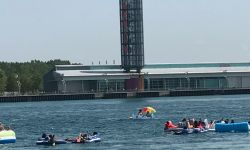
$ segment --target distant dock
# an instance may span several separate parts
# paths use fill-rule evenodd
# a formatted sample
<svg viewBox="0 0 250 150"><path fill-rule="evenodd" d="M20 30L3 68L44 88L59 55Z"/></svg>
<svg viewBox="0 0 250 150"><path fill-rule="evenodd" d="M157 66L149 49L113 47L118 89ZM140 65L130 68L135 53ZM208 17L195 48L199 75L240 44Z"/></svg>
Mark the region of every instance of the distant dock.
<svg viewBox="0 0 250 150"><path fill-rule="evenodd" d="M195 96L216 95L225 95L246 94L250 94L250 89L214 89L206 90L202 89L204 90L180 90L158 91L145 91L123 92L119 92L97 93L90 93L68 94L53 94L35 95L13 96L1 96L0 99L0 103L19 102L30 102L49 101L56 101L77 100L87 100L102 99L106 99L127 98L138 98L155 97L159 97L190 96Z"/></svg>

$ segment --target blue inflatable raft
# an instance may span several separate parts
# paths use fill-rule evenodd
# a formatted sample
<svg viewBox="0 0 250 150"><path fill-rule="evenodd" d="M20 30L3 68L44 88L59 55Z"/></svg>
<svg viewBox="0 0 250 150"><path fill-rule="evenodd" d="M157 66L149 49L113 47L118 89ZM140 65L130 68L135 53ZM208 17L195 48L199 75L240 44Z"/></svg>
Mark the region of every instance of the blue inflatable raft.
<svg viewBox="0 0 250 150"><path fill-rule="evenodd" d="M249 126L248 122L242 122L238 123L231 123L227 124L223 123L216 123L215 126L215 131L218 132L248 132L249 130Z"/></svg>

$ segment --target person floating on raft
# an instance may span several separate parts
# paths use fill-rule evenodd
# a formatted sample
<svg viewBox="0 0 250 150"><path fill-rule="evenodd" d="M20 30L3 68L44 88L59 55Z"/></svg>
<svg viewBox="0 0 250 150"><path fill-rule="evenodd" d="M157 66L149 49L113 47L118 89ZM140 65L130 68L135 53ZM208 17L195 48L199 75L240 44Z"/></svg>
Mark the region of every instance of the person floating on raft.
<svg viewBox="0 0 250 150"><path fill-rule="evenodd" d="M173 121L168 121L165 123L165 127L164 130L173 129L179 127L175 125L171 122Z"/></svg>
<svg viewBox="0 0 250 150"><path fill-rule="evenodd" d="M132 117L128 117L131 119L144 119L153 118L153 114L157 111L152 107L145 107L143 108L138 110L138 112L135 116L133 113Z"/></svg>
<svg viewBox="0 0 250 150"><path fill-rule="evenodd" d="M84 142L88 139L88 135L84 133L80 133L79 135L75 140L76 143L86 143Z"/></svg>
<svg viewBox="0 0 250 150"><path fill-rule="evenodd" d="M139 109L137 114L138 118L139 116L143 116L143 114L142 109Z"/></svg>
<svg viewBox="0 0 250 150"><path fill-rule="evenodd" d="M64 140L74 143L85 143L96 142L100 142L101 140L99 137L97 132L93 132L92 136L91 134L81 133L80 133L78 137L71 139L73 138L68 138Z"/></svg>
<svg viewBox="0 0 250 150"><path fill-rule="evenodd" d="M66 141L61 140L63 141L57 140L55 139L55 135L49 134L51 135L47 135L46 133L43 133L41 138L38 138L38 139L36 143L38 145L42 145L55 146L57 144L66 144Z"/></svg>

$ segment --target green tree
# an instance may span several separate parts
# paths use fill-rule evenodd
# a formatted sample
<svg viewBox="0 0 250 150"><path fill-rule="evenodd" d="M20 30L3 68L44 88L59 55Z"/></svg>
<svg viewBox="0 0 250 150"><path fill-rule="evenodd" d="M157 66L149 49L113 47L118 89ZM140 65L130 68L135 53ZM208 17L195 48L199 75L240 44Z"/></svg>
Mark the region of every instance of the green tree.
<svg viewBox="0 0 250 150"><path fill-rule="evenodd" d="M32 88L33 92L34 92L38 91L42 89L41 84L42 86L42 79L41 75L37 74L39 73L34 73L31 78L32 80Z"/></svg>
<svg viewBox="0 0 250 150"><path fill-rule="evenodd" d="M18 85L18 80L21 84L21 91L25 93L29 92L35 92L43 90L43 76L57 65L68 65L72 64L67 60L64 60L56 59L55 60L51 60L46 62L44 62L37 60L33 60L30 62L19 63L17 62L0 62L0 68L2 69L0 80L1 87L2 92L6 90L6 91L10 92L17 91L19 90Z"/></svg>
<svg viewBox="0 0 250 150"><path fill-rule="evenodd" d="M6 83L7 79L5 74L3 70L0 69L0 94L2 95L4 91L5 93Z"/></svg>
<svg viewBox="0 0 250 150"><path fill-rule="evenodd" d="M7 80L6 91L11 92L18 91L17 78L17 74L15 73L10 73L8 77L7 76Z"/></svg>

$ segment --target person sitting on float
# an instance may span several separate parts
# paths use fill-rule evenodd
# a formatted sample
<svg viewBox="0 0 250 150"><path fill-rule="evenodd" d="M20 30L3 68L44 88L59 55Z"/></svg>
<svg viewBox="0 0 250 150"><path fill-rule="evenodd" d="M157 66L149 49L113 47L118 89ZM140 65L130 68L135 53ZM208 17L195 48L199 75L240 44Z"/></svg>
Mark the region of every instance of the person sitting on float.
<svg viewBox="0 0 250 150"><path fill-rule="evenodd" d="M145 116L148 117L152 117L152 115L153 114L149 113L149 111L147 111Z"/></svg>
<svg viewBox="0 0 250 150"><path fill-rule="evenodd" d="M196 119L194 122L193 128L198 128L198 121Z"/></svg>
<svg viewBox="0 0 250 150"><path fill-rule="evenodd" d="M191 128L190 125L189 121L185 118L184 117L180 123L179 121L178 127L181 128L186 129Z"/></svg>
<svg viewBox="0 0 250 150"><path fill-rule="evenodd" d="M229 119L225 119L227 120L223 121L227 124L229 123Z"/></svg>
<svg viewBox="0 0 250 150"><path fill-rule="evenodd" d="M80 143L81 142L82 134L80 133L81 134L77 137L76 137L75 141L77 142L75 143Z"/></svg>
<svg viewBox="0 0 250 150"><path fill-rule="evenodd" d="M220 121L220 123L225 123L224 119L223 117Z"/></svg>
<svg viewBox="0 0 250 150"><path fill-rule="evenodd" d="M209 129L214 129L215 127L215 120L211 120L209 124Z"/></svg>
<svg viewBox="0 0 250 150"><path fill-rule="evenodd" d="M141 110L140 108L137 114L137 116L143 116L142 108Z"/></svg>
<svg viewBox="0 0 250 150"><path fill-rule="evenodd" d="M209 122L208 124L208 119L204 119L204 127L205 129L209 129L210 127Z"/></svg>
<svg viewBox="0 0 250 150"><path fill-rule="evenodd" d="M50 139L50 137L46 135L46 137L44 139L47 141L51 140Z"/></svg>
<svg viewBox="0 0 250 150"><path fill-rule="evenodd" d="M50 133L48 143L54 146L55 146L55 135L51 135Z"/></svg>
<svg viewBox="0 0 250 150"><path fill-rule="evenodd" d="M49 135L44 132L43 131L41 138L38 138L38 140L50 141L51 137L55 136L51 134Z"/></svg>
<svg viewBox="0 0 250 150"><path fill-rule="evenodd" d="M80 143L84 142L84 135L86 134L80 133L78 137L76 137L76 143Z"/></svg>
<svg viewBox="0 0 250 150"><path fill-rule="evenodd" d="M190 127L188 128L193 128L194 127L194 123L195 119L193 117L192 119L188 119L189 121L189 122Z"/></svg>
<svg viewBox="0 0 250 150"><path fill-rule="evenodd" d="M80 138L80 142L83 143L87 140L89 139L89 135L85 133L81 133Z"/></svg>
<svg viewBox="0 0 250 150"><path fill-rule="evenodd" d="M0 121L0 131L5 130L4 126Z"/></svg>
<svg viewBox="0 0 250 150"><path fill-rule="evenodd" d="M201 119L200 119L198 123L198 128L202 129L203 127L204 129L203 124L203 123Z"/></svg>
<svg viewBox="0 0 250 150"><path fill-rule="evenodd" d="M164 130L176 128L178 127L171 122L173 121L168 121L165 123L165 127Z"/></svg>
<svg viewBox="0 0 250 150"><path fill-rule="evenodd" d="M48 137L46 133L43 133L42 135L42 139L46 139Z"/></svg>

